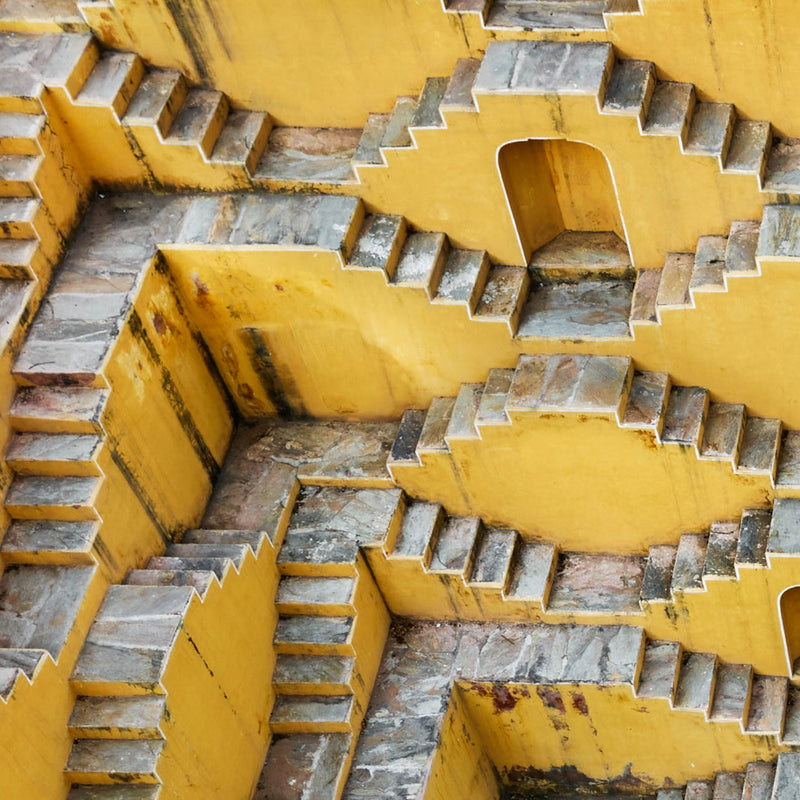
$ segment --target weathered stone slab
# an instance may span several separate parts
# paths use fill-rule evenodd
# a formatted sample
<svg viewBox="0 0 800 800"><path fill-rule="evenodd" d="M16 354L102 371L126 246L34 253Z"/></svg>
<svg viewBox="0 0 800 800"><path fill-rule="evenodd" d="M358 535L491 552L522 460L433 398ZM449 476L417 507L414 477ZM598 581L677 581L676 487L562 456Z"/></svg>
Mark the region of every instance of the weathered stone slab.
<svg viewBox="0 0 800 800"><path fill-rule="evenodd" d="M676 687L678 675L678 669L681 662L681 647L679 643L666 641L648 640L644 652L641 671L636 696L646 698L664 698L672 701Z"/></svg>
<svg viewBox="0 0 800 800"><path fill-rule="evenodd" d="M644 126L644 133L651 135L679 135L683 130L687 116L690 112L694 103L694 86L688 83L666 82L659 82L655 88Z"/></svg>
<svg viewBox="0 0 800 800"><path fill-rule="evenodd" d="M707 712L710 707L716 671L716 656L711 653L683 653L682 661L679 672L675 696L675 709Z"/></svg>
<svg viewBox="0 0 800 800"><path fill-rule="evenodd" d="M655 70L652 62L626 59L616 63L612 72L605 95L602 109L604 113L639 115L655 86Z"/></svg>
<svg viewBox="0 0 800 800"><path fill-rule="evenodd" d="M354 182L355 178L352 168L352 161L357 149L362 133L361 129L325 128L305 128L282 126L273 128L265 151L256 168L256 177L261 180L290 181L304 183L325 183L338 184Z"/></svg>
<svg viewBox="0 0 800 800"><path fill-rule="evenodd" d="M778 735L782 732L788 693L788 679L780 676L753 675L749 717L746 724L746 731L752 733Z"/></svg>
<svg viewBox="0 0 800 800"><path fill-rule="evenodd" d="M669 377L668 373L652 372L642 372L636 371L633 376L626 406L623 414L622 427L631 427L660 431L669 388Z"/></svg>
<svg viewBox="0 0 800 800"><path fill-rule="evenodd" d="M550 593L552 578L557 562L556 546L551 543L526 541L519 544L514 564L509 581L508 589L504 593L506 598L510 600L519 600L545 603Z"/></svg>
<svg viewBox="0 0 800 800"><path fill-rule="evenodd" d="M430 554L438 536L438 532L444 518L444 513L441 505L432 503L414 502L407 507L391 556L400 558L423 559L430 558Z"/></svg>
<svg viewBox="0 0 800 800"><path fill-rule="evenodd" d="M714 695L710 715L710 720L746 722L750 701L750 692L752 677L752 668L748 665L736 665L720 664L718 667Z"/></svg>

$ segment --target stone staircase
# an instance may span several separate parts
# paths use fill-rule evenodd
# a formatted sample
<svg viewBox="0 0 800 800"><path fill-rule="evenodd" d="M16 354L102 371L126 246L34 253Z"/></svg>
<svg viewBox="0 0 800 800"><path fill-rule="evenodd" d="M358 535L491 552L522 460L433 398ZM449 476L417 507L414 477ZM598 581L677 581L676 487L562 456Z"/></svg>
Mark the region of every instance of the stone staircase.
<svg viewBox="0 0 800 800"><path fill-rule="evenodd" d="M761 762L750 762L742 772L720 772L711 780L691 780L682 788L663 788L658 792L656 800L790 800L796 796L798 773L800 769L800 759L796 753L780 753L775 763Z"/></svg>

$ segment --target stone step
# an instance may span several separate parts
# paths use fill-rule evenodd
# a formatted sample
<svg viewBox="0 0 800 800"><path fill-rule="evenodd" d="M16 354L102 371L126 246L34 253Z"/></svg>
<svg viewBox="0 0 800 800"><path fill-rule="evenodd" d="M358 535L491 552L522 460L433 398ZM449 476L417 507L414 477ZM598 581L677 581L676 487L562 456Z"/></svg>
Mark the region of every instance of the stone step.
<svg viewBox="0 0 800 800"><path fill-rule="evenodd" d="M13 480L6 496L5 503L6 510L13 519L53 519L74 521L98 519L94 505L103 480L97 477L65 477L17 475Z"/></svg>
<svg viewBox="0 0 800 800"><path fill-rule="evenodd" d="M739 537L737 543L737 549L735 559L736 566L767 566L766 553L770 534L771 514L768 510L750 509L743 512L741 517Z"/></svg>
<svg viewBox="0 0 800 800"><path fill-rule="evenodd" d="M74 743L65 768L66 777L75 782L118 783L158 783L157 764L165 743L161 740L150 739L136 740L106 740L78 739Z"/></svg>
<svg viewBox="0 0 800 800"><path fill-rule="evenodd" d="M690 291L691 278L694 271L695 257L694 253L668 253L665 259L656 296L656 309L659 319L662 311L666 309L683 309L691 307L692 303Z"/></svg>
<svg viewBox="0 0 800 800"><path fill-rule="evenodd" d="M66 800L157 800L161 789L161 785L123 785L119 784L109 785L73 785Z"/></svg>
<svg viewBox="0 0 800 800"><path fill-rule="evenodd" d="M165 138L166 144L196 146L207 159L208 159L228 117L229 109L227 97L220 92L202 89L190 89L175 116Z"/></svg>
<svg viewBox="0 0 800 800"><path fill-rule="evenodd" d="M502 322L507 324L512 335L516 333L521 313L530 292L530 275L525 267L495 266L490 271L484 288L474 313L474 318L480 321Z"/></svg>
<svg viewBox="0 0 800 800"><path fill-rule="evenodd" d="M161 739L160 723L165 710L166 695L144 695L130 697L102 697L80 696L76 699L68 724L68 734L76 739Z"/></svg>
<svg viewBox="0 0 800 800"><path fill-rule="evenodd" d="M352 694L355 664L355 658L350 656L306 654L279 654L274 668L272 682L276 692L282 695L343 695Z"/></svg>
<svg viewBox="0 0 800 800"><path fill-rule="evenodd" d="M713 800L741 800L744 787L745 775L739 772L722 772L717 774L714 784Z"/></svg>
<svg viewBox="0 0 800 800"><path fill-rule="evenodd" d="M561 552L548 603L548 610L585 615L642 614L639 601L647 561L639 556L621 556L606 554Z"/></svg>
<svg viewBox="0 0 800 800"><path fill-rule="evenodd" d="M673 594L697 591L704 590L703 576L708 540L706 536L701 534L683 534L679 540L672 575L671 590Z"/></svg>
<svg viewBox="0 0 800 800"><path fill-rule="evenodd" d="M730 461L735 465L738 461L746 420L746 413L745 406L741 404L721 403L710 403L705 423L700 453L701 458Z"/></svg>
<svg viewBox="0 0 800 800"><path fill-rule="evenodd" d="M443 268L449 249L449 245L446 235L439 233L416 233L408 234L403 244L392 280L393 285L409 288L424 289L430 300L436 293Z"/></svg>
<svg viewBox="0 0 800 800"><path fill-rule="evenodd" d="M103 443L101 437L94 433L88 434L25 432L18 432L11 440L6 455L6 461L16 474L60 476L95 476L100 473L95 460Z"/></svg>
<svg viewBox="0 0 800 800"><path fill-rule="evenodd" d="M410 125L416 112L417 102L414 97L402 96L397 98L394 108L381 141L381 150L411 147L413 143L409 130Z"/></svg>
<svg viewBox="0 0 800 800"><path fill-rule="evenodd" d="M561 282L578 283L583 279L624 278L629 280L633 279L633 271L627 246L623 240L612 232L564 231L532 254L528 266L534 282L557 283Z"/></svg>
<svg viewBox="0 0 800 800"><path fill-rule="evenodd" d="M299 734L285 735L274 740L269 749L256 789L255 798L265 798L272 797L276 787L286 788L291 793L286 797L299 797L317 800L338 800L340 787L344 779L344 773L349 763L349 755L351 748L351 735L343 733Z"/></svg>
<svg viewBox="0 0 800 800"><path fill-rule="evenodd" d="M794 752L778 754L771 800L793 800L797 793L797 787L800 783L800 753Z"/></svg>
<svg viewBox="0 0 800 800"><path fill-rule="evenodd" d="M309 615L280 616L277 624L274 639L276 653L304 655L302 654L353 656L355 652L352 645L352 638L355 621L353 617L336 617Z"/></svg>
<svg viewBox="0 0 800 800"><path fill-rule="evenodd" d="M506 424L510 422L505 409L515 372L513 369L492 369L489 373L475 417L476 426Z"/></svg>
<svg viewBox="0 0 800 800"><path fill-rule="evenodd" d="M404 411L387 463L388 465L401 464L419 465L419 460L416 454L416 449L424 424L427 414L426 410L416 409L411 409Z"/></svg>
<svg viewBox="0 0 800 800"><path fill-rule="evenodd" d="M229 559L222 557L178 557L158 556L149 558L144 571L153 572L165 571L164 585L173 585L173 580L175 573L201 573L205 572L212 573L221 582L232 565ZM138 583L136 579L130 583Z"/></svg>
<svg viewBox="0 0 800 800"><path fill-rule="evenodd" d="M794 747L800 745L800 687L790 684L788 688L788 693L782 738L782 743Z"/></svg>
<svg viewBox="0 0 800 800"><path fill-rule="evenodd" d="M390 118L389 114L374 114L370 113L351 162L355 165L385 165L380 149L380 145L386 131Z"/></svg>
<svg viewBox="0 0 800 800"><path fill-rule="evenodd" d="M800 499L779 498L774 501L773 506L766 552L768 557L773 554L778 555L792 555L800 552L800 506Z"/></svg>
<svg viewBox="0 0 800 800"><path fill-rule="evenodd" d="M775 137L772 142L767 158L765 172L764 187L765 191L796 194L800 191L800 182L798 178L797 170L800 163L800 139L793 138Z"/></svg>
<svg viewBox="0 0 800 800"><path fill-rule="evenodd" d="M261 531L241 530L190 529L185 531L180 539L180 543L185 544L230 545L247 545L253 553L257 555L267 535Z"/></svg>
<svg viewBox="0 0 800 800"><path fill-rule="evenodd" d="M725 258L725 274L758 274L759 268L756 259L760 226L760 221L733 221L727 239Z"/></svg>
<svg viewBox="0 0 800 800"><path fill-rule="evenodd" d="M717 722L737 722L744 726L748 719L751 699L751 690L753 675L752 667L748 665L720 664L717 669L713 699L709 715L709 720Z"/></svg>
<svg viewBox="0 0 800 800"><path fill-rule="evenodd" d="M265 112L230 109L223 127L214 145L209 158L212 163L237 167L243 166L249 175L254 175L258 164L267 144L273 123Z"/></svg>
<svg viewBox="0 0 800 800"><path fill-rule="evenodd" d="M724 166L725 172L738 173L746 173L758 175L760 184L763 179L767 159L772 143L772 130L769 122L737 119L734 126L730 144Z"/></svg>
<svg viewBox="0 0 800 800"><path fill-rule="evenodd" d="M180 559L202 559L207 558L228 560L239 570L250 549L247 545L231 543L195 543L182 541L166 545L165 557Z"/></svg>
<svg viewBox="0 0 800 800"><path fill-rule="evenodd" d="M417 456L449 452L449 447L446 440L446 434L452 414L456 398L448 397L433 397L426 413L425 418L415 450Z"/></svg>
<svg viewBox="0 0 800 800"><path fill-rule="evenodd" d="M516 530L491 528L482 531L476 550L471 570L467 578L467 584L476 589L497 589L504 590L510 577L515 558L516 550L519 543L519 535Z"/></svg>
<svg viewBox="0 0 800 800"><path fill-rule="evenodd" d="M0 647L0 699L7 700L13 695L15 684L24 677L29 683L33 683L36 674L41 664L48 660L48 651L40 649Z"/></svg>
<svg viewBox="0 0 800 800"><path fill-rule="evenodd" d="M725 256L727 248L727 237L706 235L699 237L695 252L694 263L689 285L690 294L694 297L695 291L708 292L725 291Z"/></svg>
<svg viewBox="0 0 800 800"><path fill-rule="evenodd" d="M450 248L443 267L437 290L431 302L446 304L465 304L471 315L475 313L480 297L484 290L491 265L486 251Z"/></svg>
<svg viewBox="0 0 800 800"><path fill-rule="evenodd" d="M672 602L672 588L673 574L678 548L670 545L656 545L650 547L642 583L640 598L641 602L647 604L657 602Z"/></svg>
<svg viewBox="0 0 800 800"><path fill-rule="evenodd" d="M543 610L547 605L558 560L557 546L550 542L521 541L516 549L516 555L504 596L508 600L529 602L540 605Z"/></svg>
<svg viewBox="0 0 800 800"><path fill-rule="evenodd" d="M154 566L151 568L130 570L124 580L124 585L139 586L185 586L194 588L200 597L204 598L209 589L217 580L216 573L211 567L193 568L189 566L178 568L158 567ZM202 559L204 563L212 559Z"/></svg>
<svg viewBox="0 0 800 800"><path fill-rule="evenodd" d="M99 523L91 521L36 520L16 520L11 523L4 536L0 545L0 552L6 564L70 565L71 566L92 565L96 562L93 555L95 540L99 530Z"/></svg>
<svg viewBox="0 0 800 800"><path fill-rule="evenodd" d="M800 489L800 431L784 431L781 440L776 470L775 483L776 489L791 490Z"/></svg>
<svg viewBox="0 0 800 800"><path fill-rule="evenodd" d="M707 542L707 546L703 570L703 581L725 579L736 579L735 561L740 531L739 523L722 523L718 522L711 525Z"/></svg>
<svg viewBox="0 0 800 800"><path fill-rule="evenodd" d="M788 678L777 676L753 675L749 713L745 729L747 733L763 735L771 735L780 736L782 733L788 697Z"/></svg>
<svg viewBox="0 0 800 800"><path fill-rule="evenodd" d="M462 440L476 440L479 436L475 422L477 413L484 388L484 384L462 384L454 404L450 420L445 436L447 442Z"/></svg>
<svg viewBox="0 0 800 800"><path fill-rule="evenodd" d="M431 77L427 78L409 126L411 129L444 128L444 122L439 111L440 104L448 87L449 78L443 77Z"/></svg>
<svg viewBox="0 0 800 800"><path fill-rule="evenodd" d="M668 82L659 82L655 87L642 131L646 135L665 135L678 136L685 145L687 133L696 101L694 86L688 83Z"/></svg>
<svg viewBox="0 0 800 800"><path fill-rule="evenodd" d="M683 655L681 645L676 642L647 639L645 646L642 661L642 666L636 691L637 697L648 698L660 698L672 701L676 692L679 671Z"/></svg>
<svg viewBox="0 0 800 800"><path fill-rule="evenodd" d="M118 118L122 117L143 77L145 69L142 60L134 53L107 51L102 53L78 94L75 101L78 105L108 107L112 109Z"/></svg>
<svg viewBox="0 0 800 800"><path fill-rule="evenodd" d="M668 373L635 371L633 376L629 393L622 420L621 426L653 431L660 438L662 433L667 402L670 392L670 379Z"/></svg>
<svg viewBox="0 0 800 800"><path fill-rule="evenodd" d="M276 608L280 614L314 614L326 616L349 616L355 614L356 610L353 604L356 585L356 579L347 577L329 577L323 578L284 576L280 580L276 596Z"/></svg>
<svg viewBox="0 0 800 800"><path fill-rule="evenodd" d="M714 788L713 781L699 780L692 780L687 782L683 800L713 800L713 790Z"/></svg>
<svg viewBox="0 0 800 800"><path fill-rule="evenodd" d="M639 269L637 272L631 304L630 324L636 326L644 324L658 324L657 298L663 271L662 269Z"/></svg>
<svg viewBox="0 0 800 800"><path fill-rule="evenodd" d="M711 705L715 685L717 660L715 655L706 653L692 653L683 653L679 670L675 694L674 706L677 710L698 711L708 715Z"/></svg>
<svg viewBox="0 0 800 800"><path fill-rule="evenodd" d="M7 155L24 155L33 156L41 154L41 149L38 143L38 138L46 122L46 116L42 114L35 114L0 112L0 154Z"/></svg>
<svg viewBox="0 0 800 800"><path fill-rule="evenodd" d="M382 270L389 281L393 277L402 248L406 238L406 222L404 217L398 216L374 214L365 217L348 261L348 267Z"/></svg>
<svg viewBox="0 0 800 800"><path fill-rule="evenodd" d="M30 265L37 256L39 245L38 241L34 239L7 239L0 239L0 278L7 279L16 279L27 280L30 276Z"/></svg>
<svg viewBox="0 0 800 800"><path fill-rule="evenodd" d="M41 204L40 200L33 198L0 197L0 237L14 239L37 239L37 234L35 226Z"/></svg>
<svg viewBox="0 0 800 800"><path fill-rule="evenodd" d="M709 399L708 392L700 387L672 386L667 402L662 433L662 439L663 443L700 447L702 439L709 406Z"/></svg>
<svg viewBox="0 0 800 800"><path fill-rule="evenodd" d="M10 412L10 421L13 428L18 431L52 433L90 434L101 430L100 420L110 394L106 389L81 387L34 386L18 388Z"/></svg>
<svg viewBox="0 0 800 800"><path fill-rule="evenodd" d="M393 559L406 559L419 561L426 570L429 566L438 535L446 515L441 505L432 503L413 502L408 505L392 550L388 556Z"/></svg>
<svg viewBox="0 0 800 800"><path fill-rule="evenodd" d="M757 474L774 476L776 472L782 432L781 422L776 419L766 418L748 417L745 423L739 457L736 467L736 471L741 474Z"/></svg>
<svg viewBox="0 0 800 800"><path fill-rule="evenodd" d="M31 198L39 197L36 185L37 174L42 161L42 155L0 154L0 196L14 198L26 197Z"/></svg>
<svg viewBox="0 0 800 800"><path fill-rule="evenodd" d="M180 72L167 70L148 70L136 89L122 119L123 126L153 126L161 137L165 137L177 112L184 101L188 90L186 80Z"/></svg>
<svg viewBox="0 0 800 800"><path fill-rule="evenodd" d="M440 528L430 561L429 572L435 574L460 576L466 581L471 573L477 545L482 529L482 523L478 517L470 517L450 516L444 522Z"/></svg>
<svg viewBox="0 0 800 800"><path fill-rule="evenodd" d="M601 109L603 113L634 116L639 120L640 126L644 123L655 88L656 82L655 66L650 61L632 60L620 60L615 63L604 97Z"/></svg>
<svg viewBox="0 0 800 800"><path fill-rule="evenodd" d="M725 103L697 102L693 111L686 141L685 153L696 155L704 155L716 157L723 169L727 157L736 120L736 113L733 105Z"/></svg>
<svg viewBox="0 0 800 800"><path fill-rule="evenodd" d="M270 719L270 729L277 734L308 733L351 733L351 716L355 699L351 696L277 695Z"/></svg>
<svg viewBox="0 0 800 800"><path fill-rule="evenodd" d="M555 3L550 0L494 0L489 7L484 27L527 31L548 30L567 30L572 31L595 30L605 30L605 25L602 12L604 5L603 0L570 0L570 2Z"/></svg>
<svg viewBox="0 0 800 800"><path fill-rule="evenodd" d="M461 58L456 62L456 66L450 78L445 92L439 106L440 111L476 111L472 91L481 63L480 59L474 58Z"/></svg>

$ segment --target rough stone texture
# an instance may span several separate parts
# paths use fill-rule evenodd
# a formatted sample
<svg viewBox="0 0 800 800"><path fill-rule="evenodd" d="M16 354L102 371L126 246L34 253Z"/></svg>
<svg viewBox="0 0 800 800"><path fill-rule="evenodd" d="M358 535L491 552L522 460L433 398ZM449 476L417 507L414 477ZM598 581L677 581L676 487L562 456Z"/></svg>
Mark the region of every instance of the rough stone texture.
<svg viewBox="0 0 800 800"><path fill-rule="evenodd" d="M457 61L455 69L450 79L446 90L439 107L448 110L470 111L475 110L472 94L472 89L482 60L475 58L462 58Z"/></svg>
<svg viewBox="0 0 800 800"><path fill-rule="evenodd" d="M405 514L391 555L395 557L422 559L429 558L445 513L440 505L430 503L416 502L409 504Z"/></svg>
<svg viewBox="0 0 800 800"><path fill-rule="evenodd" d="M753 675L750 710L746 726L746 730L751 733L779 735L782 731L787 702L788 686L788 679L778 676Z"/></svg>
<svg viewBox="0 0 800 800"><path fill-rule="evenodd" d="M718 666L715 690L709 719L723 721L746 721L746 715L749 704L752 675L752 668L748 665L734 665L722 664Z"/></svg>
<svg viewBox="0 0 800 800"><path fill-rule="evenodd" d="M123 123L127 125L157 125L162 135L166 133L164 122L169 104L174 94L186 84L180 72L165 70L152 70L147 72L134 93L124 115Z"/></svg>
<svg viewBox="0 0 800 800"><path fill-rule="evenodd" d="M694 445L698 443L702 431L708 400L708 394L706 390L700 387L693 387L673 386L670 392L665 414L662 438L664 442L687 445Z"/></svg>
<svg viewBox="0 0 800 800"><path fill-rule="evenodd" d="M161 789L160 785L116 785L91 785L73 786L70 791L67 800L156 800Z"/></svg>
<svg viewBox="0 0 800 800"><path fill-rule="evenodd" d="M665 260L656 297L656 308L680 308L691 306L691 298L689 288L694 267L694 253L668 253Z"/></svg>
<svg viewBox="0 0 800 800"><path fill-rule="evenodd" d="M368 215L363 223L348 263L351 266L366 268L379 268L388 271L394 267L389 260L399 247L398 241L402 241L405 234L405 219L400 216L378 215Z"/></svg>
<svg viewBox="0 0 800 800"><path fill-rule="evenodd" d="M118 776L119 782L129 782L136 776L155 778L157 762L165 743L160 740L107 740L79 739L74 742L65 770L72 778L84 775L105 775Z"/></svg>
<svg viewBox="0 0 800 800"><path fill-rule="evenodd" d="M485 530L476 550L473 566L468 582L473 585L486 588L504 588L509 574L518 538L517 532L513 530L499 529Z"/></svg>
<svg viewBox="0 0 800 800"><path fill-rule="evenodd" d="M713 790L713 781L707 781L693 780L688 781L684 795L684 800L712 800Z"/></svg>
<svg viewBox="0 0 800 800"><path fill-rule="evenodd" d="M675 642L652 640L648 640L645 648L637 692L637 697L672 699L675 691L678 673L678 668L681 661L681 646Z"/></svg>
<svg viewBox="0 0 800 800"><path fill-rule="evenodd" d="M446 439L477 439L478 435L475 425L476 416L485 384L462 384L458 393L446 434Z"/></svg>
<svg viewBox="0 0 800 800"><path fill-rule="evenodd" d="M800 140L793 138L776 138L773 142L768 154L765 176L765 190L770 191L796 194L800 189Z"/></svg>
<svg viewBox="0 0 800 800"><path fill-rule="evenodd" d="M733 221L731 226L727 242L725 257L725 271L731 273L751 273L759 271L756 261L756 252L758 247L759 223L754 221Z"/></svg>
<svg viewBox="0 0 800 800"><path fill-rule="evenodd" d="M78 697L68 722L68 726L72 734L100 738L103 732L109 733L116 730L127 731L129 736L134 732L152 738L159 738L158 727L164 712L166 696L162 695L146 695L129 697Z"/></svg>
<svg viewBox="0 0 800 800"><path fill-rule="evenodd" d="M739 447L743 434L745 418L745 406L740 404L718 403L711 403L708 410L700 453L704 457L734 460L738 454Z"/></svg>
<svg viewBox="0 0 800 800"><path fill-rule="evenodd" d="M703 588L702 578L707 546L707 538L700 534L685 534L680 537L673 570L671 587L673 592L698 591Z"/></svg>
<svg viewBox="0 0 800 800"><path fill-rule="evenodd" d="M686 153L711 155L720 157L724 157L732 133L735 116L734 108L731 104L700 102L695 105L687 137Z"/></svg>
<svg viewBox="0 0 800 800"><path fill-rule="evenodd" d="M416 453L433 452L448 452L448 447L446 440L446 434L455 401L453 397L434 397L429 406L416 448Z"/></svg>
<svg viewBox="0 0 800 800"><path fill-rule="evenodd" d="M769 800L772 793L774 777L775 777L775 764L753 762L747 765L745 776L745 782L742 795L742 800Z"/></svg>
<svg viewBox="0 0 800 800"><path fill-rule="evenodd" d="M714 786L714 800L741 800L745 776L741 773L725 772L717 773Z"/></svg>
<svg viewBox="0 0 800 800"><path fill-rule="evenodd" d="M792 800L796 797L797 787L800 783L800 753L794 752L790 753L782 753L778 755L773 791L772 800Z"/></svg>
<svg viewBox="0 0 800 800"><path fill-rule="evenodd" d="M490 42L476 79L474 89L475 93L506 92L517 92L529 94L578 94L597 95L604 80L611 46L605 43L571 43L531 41Z"/></svg>
<svg viewBox="0 0 800 800"><path fill-rule="evenodd" d="M603 16L604 0L570 0L566 2L553 2L553 0L497 0L490 5L486 23L487 28L508 28L526 30L564 29L569 30L605 30L605 25Z"/></svg>
<svg viewBox="0 0 800 800"><path fill-rule="evenodd" d="M261 153L266 143L266 127L268 116L265 112L241 110L232 110L227 117L225 124L215 142L210 157L211 161L220 164L231 164L238 167L246 166L249 171L254 171L255 161Z"/></svg>
<svg viewBox="0 0 800 800"><path fill-rule="evenodd" d="M630 338L629 322L633 292L633 284L630 280L608 278L604 280L585 280L574 283L543 284L531 291L529 298L523 309L517 334L519 338Z"/></svg>
<svg viewBox="0 0 800 800"><path fill-rule="evenodd" d="M796 686L790 685L788 691L788 696L782 738L783 743L790 745L796 746L800 745L800 689Z"/></svg>
<svg viewBox="0 0 800 800"><path fill-rule="evenodd" d="M776 488L800 488L800 431L784 431L779 452L776 474Z"/></svg>
<svg viewBox="0 0 800 800"><path fill-rule="evenodd" d="M739 533L739 523L714 523L711 527L708 539L703 574L704 578L735 578L735 562Z"/></svg>
<svg viewBox="0 0 800 800"><path fill-rule="evenodd" d="M477 540L481 530L481 521L475 517L448 517L441 527L432 556L429 569L433 572L440 572L464 576L465 581L471 567Z"/></svg>
<svg viewBox="0 0 800 800"><path fill-rule="evenodd" d="M505 412L505 405L515 371L511 369L491 369L480 401L476 416L476 420L479 425L507 424L509 420Z"/></svg>
<svg viewBox="0 0 800 800"><path fill-rule="evenodd" d="M392 446L389 459L391 463L399 462L420 463L415 450L425 421L426 413L423 409L409 409L403 412L396 437Z"/></svg>
<svg viewBox="0 0 800 800"><path fill-rule="evenodd" d="M45 461L88 462L92 460L100 446L101 440L99 436L91 434L70 434L18 433L13 437L6 454L6 459L14 462Z"/></svg>
<svg viewBox="0 0 800 800"><path fill-rule="evenodd" d="M431 294L435 293L440 273L449 246L446 236L441 233L417 232L408 235L403 245L392 281L394 284L425 289Z"/></svg>
<svg viewBox="0 0 800 800"><path fill-rule="evenodd" d="M668 545L657 545L650 548L645 569L640 597L643 602L661 601L666 602L671 600L672 577L677 551L676 547Z"/></svg>
<svg viewBox="0 0 800 800"><path fill-rule="evenodd" d="M362 129L318 128L276 127L271 132L266 149L256 168L256 178L267 180L281 180L314 183L349 183L355 180L351 163L355 155L362 133Z"/></svg>
<svg viewBox="0 0 800 800"><path fill-rule="evenodd" d="M0 546L0 552L13 560L14 554L25 554L30 555L48 553L85 554L89 564L91 550L98 530L98 523L84 521L16 520L7 529Z"/></svg>
<svg viewBox="0 0 800 800"><path fill-rule="evenodd" d="M755 565L762 566L766 565L766 552L770 535L771 513L765 510L753 509L743 511L740 527L740 533L737 545L736 563L742 565Z"/></svg>
<svg viewBox="0 0 800 800"><path fill-rule="evenodd" d="M638 270L631 303L630 321L641 323L656 323L658 319L656 309L656 302L662 274L662 269Z"/></svg>
<svg viewBox="0 0 800 800"><path fill-rule="evenodd" d="M380 149L380 145L385 133L390 118L390 114L369 114L354 155L352 159L352 164L384 164Z"/></svg>
<svg viewBox="0 0 800 800"><path fill-rule="evenodd" d="M652 135L678 135L682 132L688 114L691 110L694 100L694 88L691 83L661 82L656 85L644 126L644 133Z"/></svg>
<svg viewBox="0 0 800 800"><path fill-rule="evenodd" d="M414 117L416 109L416 100L412 97L398 97L387 124L381 143L381 148L397 148L410 147L413 143L408 129Z"/></svg>
<svg viewBox="0 0 800 800"><path fill-rule="evenodd" d="M725 170L732 172L743 172L760 174L763 168L771 142L772 136L770 124L764 121L754 121L737 119L735 123L728 153L725 163Z"/></svg>
<svg viewBox="0 0 800 800"><path fill-rule="evenodd" d="M524 294L526 297L529 284L528 273L525 268L509 266L497 266L490 271L487 281L475 312L475 317L503 321L510 321L516 313Z"/></svg>
<svg viewBox="0 0 800 800"><path fill-rule="evenodd" d="M616 61L606 92L602 108L605 113L622 114L639 114L654 86L655 80L655 72L653 64L647 61L627 60Z"/></svg>
<svg viewBox="0 0 800 800"><path fill-rule="evenodd" d="M725 267L725 256L727 244L727 237L706 235L699 237L695 255L694 265L689 285L690 291L700 290L705 291L723 291L725 287L724 273Z"/></svg>
<svg viewBox="0 0 800 800"><path fill-rule="evenodd" d="M712 654L700 653L684 653L678 676L675 698L675 707L680 709L706 712L710 706L715 676L716 656Z"/></svg>
<svg viewBox="0 0 800 800"><path fill-rule="evenodd" d="M666 403L667 395L669 388L669 377L668 373L652 372L642 372L636 371L633 377L629 394L622 421L622 426L648 429L656 431L660 430Z"/></svg>
<svg viewBox="0 0 800 800"><path fill-rule="evenodd" d="M311 609L315 609L321 606L350 606L356 582L351 578L321 578L289 577L285 576L280 581L276 596L276 603L288 610L293 612L300 607Z"/></svg>
<svg viewBox="0 0 800 800"><path fill-rule="evenodd" d="M544 603L549 596L551 580L557 561L555 544L549 543L527 541L519 544L516 557L505 596L510 599L531 601Z"/></svg>
<svg viewBox="0 0 800 800"><path fill-rule="evenodd" d="M489 267L488 257L485 251L473 250L466 250L451 248L443 267L436 294L433 298L433 302L466 304L470 311L474 311L485 282Z"/></svg>
<svg viewBox="0 0 800 800"><path fill-rule="evenodd" d="M781 423L778 419L750 417L746 420L737 467L737 471L744 473L759 474L773 474L776 468L778 448L781 440Z"/></svg>
<svg viewBox="0 0 800 800"><path fill-rule="evenodd" d="M274 639L276 647L280 652L288 652L293 645L318 645L343 646L348 643L353 627L354 618L346 617L329 617L305 615L295 615L280 618L277 625Z"/></svg>
<svg viewBox="0 0 800 800"><path fill-rule="evenodd" d="M442 77L435 77L427 79L417 104L410 126L414 128L436 128L443 127L443 121L439 112L439 106L449 83L449 79Z"/></svg>
<svg viewBox="0 0 800 800"><path fill-rule="evenodd" d="M77 99L80 104L102 106L116 106L117 97L130 81L133 72L139 62L138 58L134 53L114 52L108 52L102 54L100 59L90 73L79 93Z"/></svg>
<svg viewBox="0 0 800 800"><path fill-rule="evenodd" d="M604 277L615 276L630 277L631 266L629 253L625 242L612 232L564 231L532 254L529 266L535 276L552 280L573 280L590 277Z"/></svg>
<svg viewBox="0 0 800 800"><path fill-rule="evenodd" d="M757 253L758 256L794 259L800 257L800 207L788 205L769 205L764 208L760 228Z"/></svg>
<svg viewBox="0 0 800 800"><path fill-rule="evenodd" d="M645 559L637 556L624 556L582 553L561 553L549 600L548 608L554 611L569 612L584 614L640 614L639 598L645 567Z"/></svg>

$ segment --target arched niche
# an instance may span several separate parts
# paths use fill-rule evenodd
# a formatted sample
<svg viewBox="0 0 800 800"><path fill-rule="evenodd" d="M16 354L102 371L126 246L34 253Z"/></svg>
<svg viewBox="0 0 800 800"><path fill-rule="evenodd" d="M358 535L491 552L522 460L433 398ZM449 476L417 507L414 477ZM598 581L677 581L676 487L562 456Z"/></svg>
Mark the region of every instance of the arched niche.
<svg viewBox="0 0 800 800"><path fill-rule="evenodd" d="M530 259L532 253L565 231L592 232L611 232L620 238L620 248L627 252L627 243L612 174L606 158L600 150L585 143L560 139L554 140L529 139L507 143L498 150L498 167L521 247L526 259Z"/></svg>

